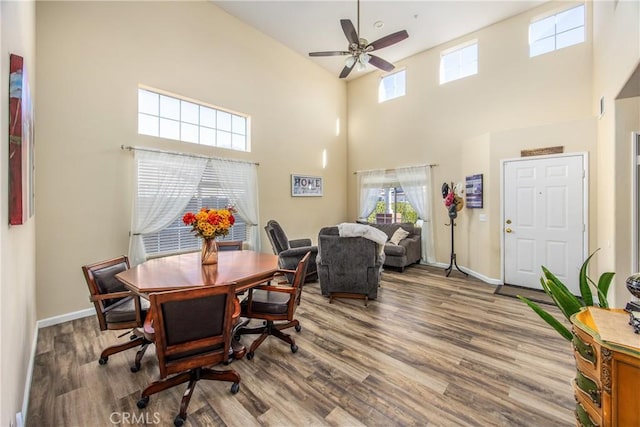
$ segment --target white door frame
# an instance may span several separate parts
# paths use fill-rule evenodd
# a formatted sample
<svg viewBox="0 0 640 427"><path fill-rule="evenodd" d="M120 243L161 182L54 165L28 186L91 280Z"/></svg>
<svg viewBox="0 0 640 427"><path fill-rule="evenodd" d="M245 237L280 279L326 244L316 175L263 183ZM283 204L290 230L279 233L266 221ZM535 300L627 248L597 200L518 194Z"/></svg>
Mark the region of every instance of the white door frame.
<svg viewBox="0 0 640 427"><path fill-rule="evenodd" d="M581 156L583 161L583 168L584 174L583 179L584 183L583 188L583 212L584 216L583 245L583 259L586 259L589 253L588 243L589 221L589 201L588 197L589 193L589 161L588 152L578 152L574 153L567 153L505 159L500 161L500 236L501 275L500 280L504 285L505 273L505 257L504 253L505 241L505 234L504 193L504 173L505 163L511 162L533 160L540 160L567 157Z"/></svg>
<svg viewBox="0 0 640 427"><path fill-rule="evenodd" d="M640 200L638 182L640 175L640 132L632 132L631 138L632 150L631 162L632 164L632 181L631 208L632 210L631 215L632 221L631 226L632 230L631 265L631 272L638 272L640 269L639 249L640 238L639 234L640 230L640 214L637 207Z"/></svg>

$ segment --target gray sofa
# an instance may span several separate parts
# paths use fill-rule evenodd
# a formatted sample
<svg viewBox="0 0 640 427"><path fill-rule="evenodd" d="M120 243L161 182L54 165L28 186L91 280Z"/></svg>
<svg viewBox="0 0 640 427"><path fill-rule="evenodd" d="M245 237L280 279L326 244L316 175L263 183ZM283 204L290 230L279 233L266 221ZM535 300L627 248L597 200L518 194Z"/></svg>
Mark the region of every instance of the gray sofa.
<svg viewBox="0 0 640 427"><path fill-rule="evenodd" d="M404 230L409 232L409 235L404 239L400 241L398 245L392 244L388 240L384 247L385 259L384 266L398 267L402 272L406 266L420 261L421 257L421 229L413 224L409 223L379 224L370 223L369 225L383 231L390 239L398 228L402 227Z"/></svg>
<svg viewBox="0 0 640 427"><path fill-rule="evenodd" d="M335 296L342 297L362 298L366 300L377 298L378 288L380 282L381 270L384 254L380 253L377 242L361 237L341 237L337 226L321 228L318 237L318 244L317 269L322 295L327 296L331 299Z"/></svg>

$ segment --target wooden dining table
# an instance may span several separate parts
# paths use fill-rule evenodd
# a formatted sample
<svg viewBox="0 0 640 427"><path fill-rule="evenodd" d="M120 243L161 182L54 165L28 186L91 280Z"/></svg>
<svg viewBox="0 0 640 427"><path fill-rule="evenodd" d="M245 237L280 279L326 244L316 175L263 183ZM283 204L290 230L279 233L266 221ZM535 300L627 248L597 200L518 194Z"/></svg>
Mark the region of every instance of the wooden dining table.
<svg viewBox="0 0 640 427"><path fill-rule="evenodd" d="M233 251L219 251L218 256L218 264L202 265L200 259L200 253L196 252L151 259L117 274L116 278L122 282L126 288L143 298L148 299L150 293L235 283L236 295L270 280L278 268L278 256L249 250L237 250ZM154 341L153 314L149 309L144 323L143 330L145 335L150 341ZM246 348L234 340L231 340L231 351L230 358L241 359L246 352ZM235 325L234 331L248 323L248 319L240 318L240 305L237 298L233 317Z"/></svg>
<svg viewBox="0 0 640 427"><path fill-rule="evenodd" d="M219 284L236 283L236 292L240 293L260 284L271 278L278 268L278 256L249 250L239 250L237 251L219 251L218 256L218 263L210 265L201 265L199 252L188 253L147 260L143 263L117 274L116 278L122 282L127 289L144 298L148 298L148 293L205 286L214 286Z"/></svg>

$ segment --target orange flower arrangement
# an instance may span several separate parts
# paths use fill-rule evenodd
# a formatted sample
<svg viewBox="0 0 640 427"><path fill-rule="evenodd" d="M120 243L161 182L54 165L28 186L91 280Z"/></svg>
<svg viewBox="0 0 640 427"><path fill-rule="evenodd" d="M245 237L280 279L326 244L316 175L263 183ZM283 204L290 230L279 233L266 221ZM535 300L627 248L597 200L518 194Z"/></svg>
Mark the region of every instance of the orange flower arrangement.
<svg viewBox="0 0 640 427"><path fill-rule="evenodd" d="M229 207L221 209L211 209L203 208L195 214L190 212L186 213L182 219L184 224L192 226L192 231L199 237L206 239L214 239L219 236L225 236L228 234L230 227L234 225L235 221L234 213L237 213L233 207Z"/></svg>

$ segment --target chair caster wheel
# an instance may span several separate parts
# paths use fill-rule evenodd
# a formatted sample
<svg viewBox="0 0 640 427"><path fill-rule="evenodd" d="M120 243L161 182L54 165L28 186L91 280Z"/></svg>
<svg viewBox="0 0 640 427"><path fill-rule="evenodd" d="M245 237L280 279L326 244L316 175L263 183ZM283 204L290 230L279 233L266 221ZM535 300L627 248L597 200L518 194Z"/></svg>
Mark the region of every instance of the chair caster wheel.
<svg viewBox="0 0 640 427"><path fill-rule="evenodd" d="M149 397L145 397L138 400L137 405L138 408L141 409L145 408L147 405L149 401Z"/></svg>
<svg viewBox="0 0 640 427"><path fill-rule="evenodd" d="M177 415L174 420L174 426L179 427L183 425L184 423L184 419L181 418L180 415Z"/></svg>
<svg viewBox="0 0 640 427"><path fill-rule="evenodd" d="M103 365L107 364L108 357L101 357L98 361L99 365Z"/></svg>
<svg viewBox="0 0 640 427"><path fill-rule="evenodd" d="M296 332L300 332L301 331L301 327L300 325L296 325L294 328Z"/></svg>
<svg viewBox="0 0 640 427"><path fill-rule="evenodd" d="M292 346L291 344L291 349L292 353L296 353L298 350L298 346L294 344Z"/></svg>
<svg viewBox="0 0 640 427"><path fill-rule="evenodd" d="M240 388L240 387L239 383L233 383L230 390L232 394L237 394Z"/></svg>
<svg viewBox="0 0 640 427"><path fill-rule="evenodd" d="M252 360L254 356L254 352L248 352L246 355L246 356L248 360Z"/></svg>
<svg viewBox="0 0 640 427"><path fill-rule="evenodd" d="M131 372L134 373L138 372L141 369L139 368L141 367L133 365L135 366L131 366L130 369Z"/></svg>

